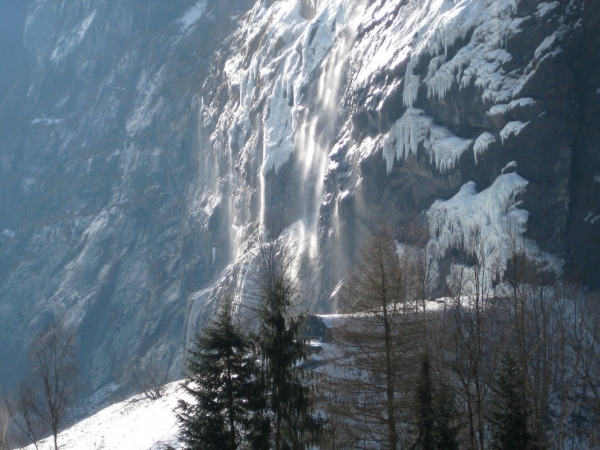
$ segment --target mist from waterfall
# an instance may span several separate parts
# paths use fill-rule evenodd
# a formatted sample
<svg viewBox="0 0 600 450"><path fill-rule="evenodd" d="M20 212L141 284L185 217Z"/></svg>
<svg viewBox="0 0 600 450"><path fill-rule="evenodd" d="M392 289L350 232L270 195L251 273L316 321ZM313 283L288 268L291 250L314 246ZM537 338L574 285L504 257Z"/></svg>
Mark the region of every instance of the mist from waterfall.
<svg viewBox="0 0 600 450"><path fill-rule="evenodd" d="M318 81L317 97L314 110L310 107L304 110L302 116L302 124L296 135L296 143L298 159L302 167L302 177L301 184L303 188L304 224L309 241L308 248L311 258L316 258L318 251L318 236L319 214L324 192L324 182L331 149L337 134L337 118L341 87L344 80L344 72L348 55L356 36L357 28L356 19L364 8L364 0L351 6L350 19L344 28L339 32L337 41L322 66Z"/></svg>

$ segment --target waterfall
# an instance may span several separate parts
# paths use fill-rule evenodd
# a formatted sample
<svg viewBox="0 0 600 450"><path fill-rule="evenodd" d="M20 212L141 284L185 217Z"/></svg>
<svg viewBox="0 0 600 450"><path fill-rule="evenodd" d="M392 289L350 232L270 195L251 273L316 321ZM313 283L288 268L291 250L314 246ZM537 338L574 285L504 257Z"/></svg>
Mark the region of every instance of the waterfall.
<svg viewBox="0 0 600 450"><path fill-rule="evenodd" d="M338 11L333 45L315 72L317 77L316 84L316 97L313 104L303 108L300 114L300 124L296 131L294 138L295 150L300 167L302 192L303 220L295 226L298 238L296 244L303 245L310 258L314 260L318 257L318 238L319 216L324 194L324 183L329 160L329 154L338 134L338 114L348 56L356 38L358 22L365 7L365 0L355 1L321 2L318 6L319 11L329 7ZM321 13L317 10L317 17Z"/></svg>

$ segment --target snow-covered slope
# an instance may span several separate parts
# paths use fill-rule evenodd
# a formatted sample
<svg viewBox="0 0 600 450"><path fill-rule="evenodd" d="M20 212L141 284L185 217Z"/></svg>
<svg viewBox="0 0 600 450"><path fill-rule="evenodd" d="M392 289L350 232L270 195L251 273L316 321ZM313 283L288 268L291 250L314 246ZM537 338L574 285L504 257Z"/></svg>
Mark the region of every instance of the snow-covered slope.
<svg viewBox="0 0 600 450"><path fill-rule="evenodd" d="M190 399L178 387L180 382L173 382L166 386L165 395L157 400L150 400L140 396L136 396L103 409L59 434L58 441L61 449L70 450L160 450L166 445L173 445L177 443L178 428L174 411L179 398ZM54 448L52 439L48 438L38 443L38 449L43 450ZM26 450L34 450L34 445L29 445Z"/></svg>

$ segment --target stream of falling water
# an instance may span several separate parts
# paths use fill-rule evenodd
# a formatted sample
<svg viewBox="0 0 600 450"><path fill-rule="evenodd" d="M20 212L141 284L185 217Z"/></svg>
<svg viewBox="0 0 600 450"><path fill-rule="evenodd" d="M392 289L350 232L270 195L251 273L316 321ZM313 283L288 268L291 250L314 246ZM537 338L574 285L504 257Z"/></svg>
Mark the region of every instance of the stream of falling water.
<svg viewBox="0 0 600 450"><path fill-rule="evenodd" d="M302 124L296 135L296 144L298 159L301 165L301 184L303 188L304 211L299 238L303 241L309 256L314 260L318 254L318 236L319 214L324 192L324 184L329 158L329 153L337 132L337 120L342 82L344 78L344 71L349 53L355 41L358 26L357 21L361 18L366 1L344 1L342 6L348 8L348 19L344 27L339 31L337 40L322 66L322 70L318 80L317 97L314 108L306 108L303 114Z"/></svg>

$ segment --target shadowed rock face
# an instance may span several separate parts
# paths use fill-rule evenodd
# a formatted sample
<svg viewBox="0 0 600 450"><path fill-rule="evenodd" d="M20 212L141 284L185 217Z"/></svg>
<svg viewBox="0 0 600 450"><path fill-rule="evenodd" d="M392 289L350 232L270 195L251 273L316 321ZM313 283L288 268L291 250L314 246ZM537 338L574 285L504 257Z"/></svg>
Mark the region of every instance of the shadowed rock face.
<svg viewBox="0 0 600 450"><path fill-rule="evenodd" d="M565 259L568 274L582 273L588 285L597 288L600 270L600 133L596 118L600 112L600 7L593 1L543 3L527 0L497 12L498 27L507 26L501 43L486 53L487 63L468 81L468 71L477 63L476 53L451 69L450 64L487 37L476 21L436 51L421 51L419 45L437 40L427 35L456 5L440 0L427 12L419 1L375 1L362 3L355 12L345 0L259 2L214 0L57 2L38 0L29 4L22 42L29 63L9 71L10 86L0 90L0 355L0 384L10 385L23 374L30 339L52 320L63 320L78 329L81 365L89 393L121 379L126 362L158 359L172 377L180 376L183 347L214 309L215 300L227 287L241 293L259 227L282 232L290 242L306 247L308 260L306 297L314 309L332 309L330 294L356 256L361 240L380 222L398 229L411 221L427 222L425 213L437 199L450 199L471 180L480 191L490 187L510 162L528 183L519 207L529 212L527 234L542 250ZM395 152L402 127L410 119L413 127L427 122L428 134L404 157ZM513 80L519 86L503 97L495 76ZM407 19L417 12L431 18L431 26L418 28ZM493 138L480 152L474 150L484 132ZM435 85L430 77L445 70L452 74ZM391 38L397 37L391 52L380 51ZM413 96L406 88L418 76ZM492 14L473 6L473 14Z"/></svg>
<svg viewBox="0 0 600 450"><path fill-rule="evenodd" d="M227 256L219 253L213 262L212 246L221 232L217 220L202 224L190 211L194 186L203 163L197 156L197 111L202 85L207 75L215 71L216 60L211 55L235 27L234 17L246 11L249 1L211 2L194 12L195 1L112 1L59 3L39 0L29 7L24 42L29 60L29 75L21 73L0 107L0 231L7 230L0 240L0 312L3 344L0 350L2 383L10 383L22 374L31 337L51 320L64 320L78 329L81 363L88 390L94 390L119 377L126 362L156 353L173 378L180 375L188 294L207 284Z"/></svg>

